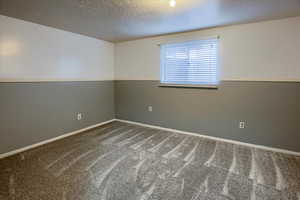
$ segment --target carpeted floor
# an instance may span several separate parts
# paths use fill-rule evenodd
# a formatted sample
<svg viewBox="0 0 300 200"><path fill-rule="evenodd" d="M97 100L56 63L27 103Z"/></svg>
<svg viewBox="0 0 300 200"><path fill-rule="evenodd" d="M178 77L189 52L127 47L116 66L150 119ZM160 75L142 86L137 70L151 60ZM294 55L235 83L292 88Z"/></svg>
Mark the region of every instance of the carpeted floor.
<svg viewBox="0 0 300 200"><path fill-rule="evenodd" d="M300 200L300 158L294 156L265 151L257 149L220 142L199 137L173 133L118 122L114 122L105 126L34 149L15 156L0 160L0 200L151 200Z"/></svg>

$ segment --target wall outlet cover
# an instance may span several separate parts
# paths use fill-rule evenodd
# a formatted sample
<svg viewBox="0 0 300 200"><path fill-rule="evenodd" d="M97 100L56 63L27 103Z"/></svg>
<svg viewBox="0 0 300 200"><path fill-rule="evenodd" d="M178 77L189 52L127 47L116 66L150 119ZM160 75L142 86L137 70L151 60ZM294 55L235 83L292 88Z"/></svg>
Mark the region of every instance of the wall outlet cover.
<svg viewBox="0 0 300 200"><path fill-rule="evenodd" d="M239 127L240 129L244 129L245 127L245 122L241 122L243 121L239 122Z"/></svg>
<svg viewBox="0 0 300 200"><path fill-rule="evenodd" d="M77 120L81 120L82 119L82 115L83 114L79 113L77 115Z"/></svg>

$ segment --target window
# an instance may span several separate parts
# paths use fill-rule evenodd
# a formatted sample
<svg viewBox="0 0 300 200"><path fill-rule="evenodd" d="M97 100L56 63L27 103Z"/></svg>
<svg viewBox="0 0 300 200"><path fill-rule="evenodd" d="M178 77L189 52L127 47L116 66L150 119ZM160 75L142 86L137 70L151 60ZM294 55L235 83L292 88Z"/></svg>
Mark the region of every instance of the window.
<svg viewBox="0 0 300 200"><path fill-rule="evenodd" d="M164 85L184 86L201 87L216 87L218 84L218 38L213 38L204 40L192 41L181 43L167 44L161 45L161 84Z"/></svg>

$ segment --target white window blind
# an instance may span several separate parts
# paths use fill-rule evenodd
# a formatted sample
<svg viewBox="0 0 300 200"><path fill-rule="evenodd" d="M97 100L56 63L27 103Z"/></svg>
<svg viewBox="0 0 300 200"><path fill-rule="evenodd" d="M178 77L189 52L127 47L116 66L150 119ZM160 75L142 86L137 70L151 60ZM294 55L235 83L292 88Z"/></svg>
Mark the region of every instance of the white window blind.
<svg viewBox="0 0 300 200"><path fill-rule="evenodd" d="M181 43L167 44L161 45L161 84L184 85L216 86L218 83L218 38L213 38L211 39L192 41Z"/></svg>

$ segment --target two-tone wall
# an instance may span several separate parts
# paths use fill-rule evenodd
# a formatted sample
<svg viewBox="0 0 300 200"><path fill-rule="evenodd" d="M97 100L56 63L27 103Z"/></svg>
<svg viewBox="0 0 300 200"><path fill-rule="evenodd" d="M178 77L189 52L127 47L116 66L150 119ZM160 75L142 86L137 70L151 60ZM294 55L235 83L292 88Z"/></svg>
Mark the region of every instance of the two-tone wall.
<svg viewBox="0 0 300 200"><path fill-rule="evenodd" d="M156 37L114 44L80 35L7 17L0 16L0 154L30 145L115 118L124 119L188 131L255 144L281 148L300 152L300 64L299 60L300 44L300 17L249 24L225 27L193 32ZM158 44L199 39L213 35L220 35L220 55L221 83L217 89L159 88L160 61ZM246 121L246 129L238 129L238 121ZM77 113L82 113L83 119L79 121L76 118ZM153 106L153 112L148 112L148 106Z"/></svg>
<svg viewBox="0 0 300 200"><path fill-rule="evenodd" d="M123 119L187 131L198 132L206 135L255 144L292 150L300 152L300 63L299 59L300 45L300 17L279 20L232 26L144 39L119 43L115 47L115 86L116 114L117 118ZM160 53L158 44L200 39L220 35L220 55L221 83L217 90L205 89L170 88L159 87L160 64ZM246 129L239 129L239 121L246 121ZM153 106L153 112L148 112L148 106Z"/></svg>
<svg viewBox="0 0 300 200"><path fill-rule="evenodd" d="M0 154L50 139L80 129L106 121L114 118L114 84L113 80L114 54L114 44L80 35L7 17L0 15L0 129ZM77 121L77 113L82 113L83 120Z"/></svg>

